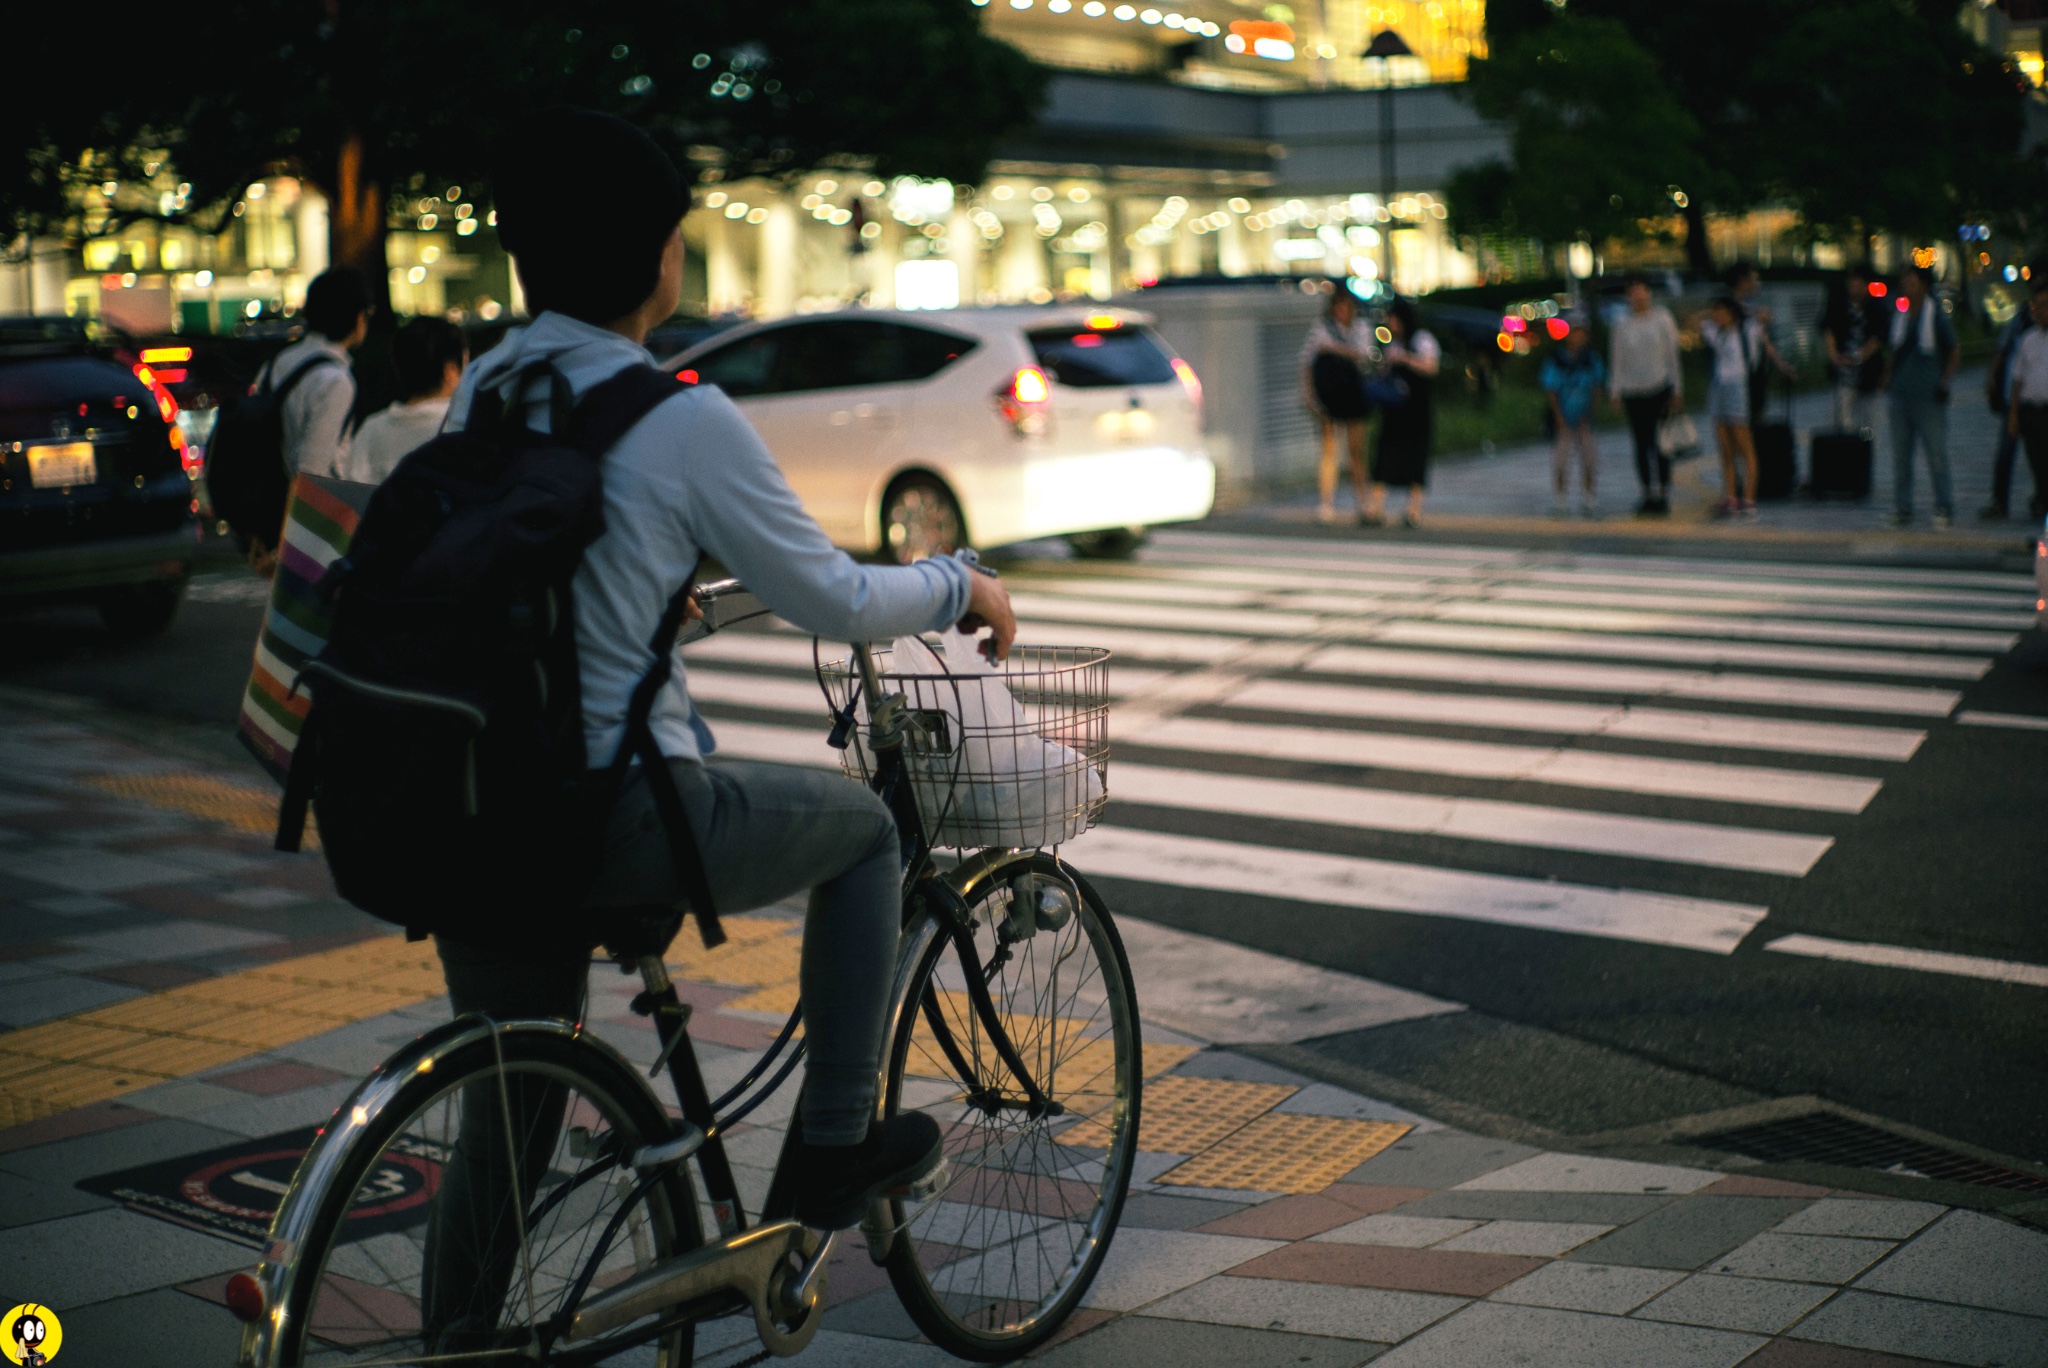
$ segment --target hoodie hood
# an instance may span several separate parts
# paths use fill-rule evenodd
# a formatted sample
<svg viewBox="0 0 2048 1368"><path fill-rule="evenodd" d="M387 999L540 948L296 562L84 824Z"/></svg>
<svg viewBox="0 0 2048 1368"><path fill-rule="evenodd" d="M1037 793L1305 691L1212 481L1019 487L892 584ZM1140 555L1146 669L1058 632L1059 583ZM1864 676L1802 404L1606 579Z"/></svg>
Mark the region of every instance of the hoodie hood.
<svg viewBox="0 0 2048 1368"><path fill-rule="evenodd" d="M576 398L630 365L653 365L653 356L643 347L607 330L554 312L544 312L530 323L510 330L500 344L471 364L450 404L448 429L464 427L473 397L480 390L504 391L523 370L546 363L562 373ZM526 397L533 405L530 426L546 431L548 386L538 379L528 389Z"/></svg>

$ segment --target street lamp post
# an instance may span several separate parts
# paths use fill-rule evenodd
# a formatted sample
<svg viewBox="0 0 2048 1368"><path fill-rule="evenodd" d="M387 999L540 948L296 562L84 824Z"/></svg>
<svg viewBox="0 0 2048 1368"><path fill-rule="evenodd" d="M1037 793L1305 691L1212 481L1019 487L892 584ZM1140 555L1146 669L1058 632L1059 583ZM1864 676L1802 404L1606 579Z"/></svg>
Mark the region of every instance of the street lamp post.
<svg viewBox="0 0 2048 1368"><path fill-rule="evenodd" d="M1375 34L1362 56L1379 61L1382 78L1380 93L1380 170L1381 204L1387 215L1386 227L1381 232L1381 279L1390 294L1393 290L1392 253L1393 199L1395 192L1395 133L1392 70L1391 62L1393 58L1413 55L1410 47L1395 30L1388 28Z"/></svg>

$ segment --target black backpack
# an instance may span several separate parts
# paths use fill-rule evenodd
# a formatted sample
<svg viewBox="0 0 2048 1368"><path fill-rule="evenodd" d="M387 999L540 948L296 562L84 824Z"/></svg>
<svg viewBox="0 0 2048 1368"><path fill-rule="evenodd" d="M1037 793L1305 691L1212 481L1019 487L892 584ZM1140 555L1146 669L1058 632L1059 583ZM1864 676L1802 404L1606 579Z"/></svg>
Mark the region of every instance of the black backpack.
<svg viewBox="0 0 2048 1368"><path fill-rule="evenodd" d="M208 447L205 479L214 514L227 522L245 548L251 541L276 550L285 515L290 479L284 451L283 407L290 394L309 373L322 366L343 364L331 356L320 356L300 365L281 385L276 384L275 363L254 391L221 412Z"/></svg>
<svg viewBox="0 0 2048 1368"><path fill-rule="evenodd" d="M347 552L320 583L332 609L332 635L298 680L313 699L289 772L277 848L297 850L309 801L317 813L323 852L342 897L418 937L431 933L467 938L569 933L597 869L600 840L631 759L641 757L671 845L679 880L708 947L722 941L692 832L647 723L655 697L668 679L694 571L671 601L650 643L656 662L633 692L620 751L595 770L585 748L571 583L587 547L604 532L601 458L640 418L683 387L663 371L632 365L571 404L567 380L545 363L519 375L514 396L544 377L551 382L551 433L530 430L522 402L479 391L462 430L443 433L405 457L373 496Z"/></svg>

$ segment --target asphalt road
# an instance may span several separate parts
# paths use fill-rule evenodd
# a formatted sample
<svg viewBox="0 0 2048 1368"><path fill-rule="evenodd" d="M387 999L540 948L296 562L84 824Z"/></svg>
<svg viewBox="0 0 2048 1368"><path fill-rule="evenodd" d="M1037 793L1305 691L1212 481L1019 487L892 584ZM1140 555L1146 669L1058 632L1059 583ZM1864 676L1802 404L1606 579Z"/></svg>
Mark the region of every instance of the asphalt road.
<svg viewBox="0 0 2048 1368"><path fill-rule="evenodd" d="M2048 988L1914 968L1878 967L1766 950L1785 935L1953 954L2010 966L2048 966L2048 731L1960 725L1955 716L1974 709L2048 717L2048 637L2031 628L1891 651L1899 671L1795 662L1673 665L1705 648L1849 641L1855 651L1854 632L1940 632L1945 618L2009 622L2032 604L2010 577L1902 570L1917 600L1888 604L1882 567L1810 572L1744 560L1725 569L1785 598L1753 613L1554 633L1549 641L1492 644L1482 612L1472 639L1437 649L1381 631L1385 618L1460 621L1440 605L1390 609L1358 631L1320 618L1322 638L1386 644L1378 665L1262 669L1258 680L1348 689L1352 701L1275 709L1250 695L1181 707L1173 730L1117 740L1108 835L1249 859L1330 857L1358 878L1495 876L1487 896L1538 908L1545 888L1617 898L1657 924L1711 905L1766 910L1729 953L1559 925L1456 907L1469 883L1415 897L1445 905L1398 911L1298 887L1279 890L1109 861L1096 871L1118 910L1469 1004L1469 1012L1325 1038L1309 1047L1326 1058L1569 1137L1607 1133L1803 1092L2022 1159L2048 1163ZM1377 577L1495 604L1535 588L1596 595L1679 596L1714 568L1542 553L1411 548L1387 563L1356 543L1264 537L1204 542L1191 533L1135 566L1047 565L1011 571L1052 640L1110 639L1133 669L1190 671L1207 664L1191 629L1267 646L1290 639L1289 608L1323 576L1369 597ZM81 611L0 620L0 684L83 697L222 737L233 720L260 611L223 575L157 641L117 646ZM1582 764L1665 760L1715 771L1877 781L1862 809L1750 801L1751 795L1635 791L1621 781L1548 782L1426 759L1358 760L1337 753L1353 740L1557 748ZM1909 759L1789 753L1775 742L1728 745L1589 730L1559 738L1560 723L1458 715L1469 705L1624 703L1778 726L1924 731ZM1477 825L1421 830L1300 811L1282 819L1203 795L1232 776L1276 781L1295 795L1482 802L1543 826L1639 817L1675 825L1633 852L1580 848L1552 835L1515 836ZM1576 666L1681 669L1792 685L1790 703L1643 697L1620 685L1547 683L1529 670ZM727 686L796 672L744 661L692 669L708 714L769 732L792 721L779 704ZM1832 839L1803 875L1744 867L1700 852L1725 829ZM1833 685L1955 690L1954 711L1910 716L1831 702ZM1206 611L1202 588L1247 565L1266 567L1273 589L1238 621ZM1441 716L1355 715L1356 700L1390 688L1452 704ZM1179 775L1193 796L1117 785L1118 764ZM1327 756L1257 739L1291 727L1312 730ZM1980 679L1927 674L1961 658L1990 661Z"/></svg>

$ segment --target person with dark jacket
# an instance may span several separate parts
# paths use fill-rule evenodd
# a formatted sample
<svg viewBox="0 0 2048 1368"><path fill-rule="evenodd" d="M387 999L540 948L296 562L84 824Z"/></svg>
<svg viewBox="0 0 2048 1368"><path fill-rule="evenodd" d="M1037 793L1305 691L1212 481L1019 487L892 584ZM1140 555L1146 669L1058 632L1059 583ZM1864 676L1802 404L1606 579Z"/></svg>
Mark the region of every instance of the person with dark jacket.
<svg viewBox="0 0 2048 1368"><path fill-rule="evenodd" d="M1871 294L1869 273L1854 265L1845 272L1842 292L1832 298L1821 324L1833 381L1835 427L1869 437L1874 431L1876 396L1884 384L1884 345L1889 325L1882 304Z"/></svg>
<svg viewBox="0 0 2048 1368"><path fill-rule="evenodd" d="M1995 354L1987 370L1986 403L1994 414L2008 416L2012 378L2019 349L2027 334L2035 330L2032 307L2022 306L2001 330ZM1999 438L1995 450L1990 502L1978 514L1982 521L2002 521L2009 515L2011 481L2021 437L2013 422L2000 424Z"/></svg>
<svg viewBox="0 0 2048 1368"><path fill-rule="evenodd" d="M1933 274L1928 268L1912 267L1902 276L1901 295L1888 331L1891 360L1888 382L1894 455L1894 526L1910 525L1912 516L1915 444L1925 453L1934 497L1934 526L1943 530L1953 521L1954 505L1946 439L1946 413L1951 384L1961 358L1956 337L1941 301L1933 295Z"/></svg>
<svg viewBox="0 0 2048 1368"><path fill-rule="evenodd" d="M1382 350L1389 377L1401 381L1407 393L1403 401L1383 408L1373 462L1370 503L1360 520L1367 525L1382 524L1387 485L1405 485L1409 492L1402 523L1412 529L1420 524L1433 433L1433 387L1441 363L1441 348L1434 336L1422 327L1417 309L1410 300L1396 298L1388 308L1385 326L1390 338Z"/></svg>

